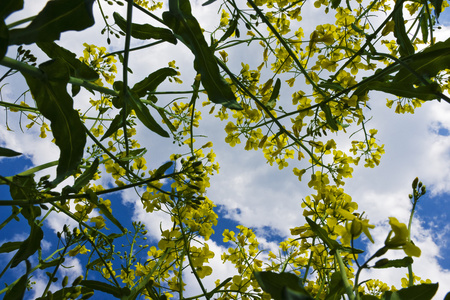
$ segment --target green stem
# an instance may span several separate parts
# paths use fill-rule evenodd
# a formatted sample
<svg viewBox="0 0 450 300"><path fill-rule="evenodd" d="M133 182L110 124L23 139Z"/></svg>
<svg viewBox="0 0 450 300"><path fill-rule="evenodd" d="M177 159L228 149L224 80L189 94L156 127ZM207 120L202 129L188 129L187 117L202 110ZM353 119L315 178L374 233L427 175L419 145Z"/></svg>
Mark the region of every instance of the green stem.
<svg viewBox="0 0 450 300"><path fill-rule="evenodd" d="M355 294L353 293L353 289L349 282L346 272L346 268L343 261L341 256L340 255L340 250L336 250L335 255L335 257L338 262L340 271L342 278L343 283L347 294L350 300L355 300ZM358 292L356 291L355 291L356 293Z"/></svg>

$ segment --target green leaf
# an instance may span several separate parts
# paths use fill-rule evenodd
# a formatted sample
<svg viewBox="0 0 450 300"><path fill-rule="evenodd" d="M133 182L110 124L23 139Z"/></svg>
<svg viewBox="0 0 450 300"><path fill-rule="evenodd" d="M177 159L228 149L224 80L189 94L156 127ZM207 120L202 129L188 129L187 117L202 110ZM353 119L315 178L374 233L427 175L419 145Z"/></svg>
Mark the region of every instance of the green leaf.
<svg viewBox="0 0 450 300"><path fill-rule="evenodd" d="M165 172L171 167L172 167L173 163L172 161L169 161L159 167L155 172L152 177L156 179L161 177L164 176Z"/></svg>
<svg viewBox="0 0 450 300"><path fill-rule="evenodd" d="M218 0L209 0L205 2L202 4L202 6L206 6L211 4L217 1Z"/></svg>
<svg viewBox="0 0 450 300"><path fill-rule="evenodd" d="M300 293L303 295L309 296L301 284L299 277L291 273L276 273L267 271L265 272L255 272L254 274L260 286L264 291L268 293L276 300L280 300L287 299L283 297L283 292L285 288L289 288L291 291ZM303 299L301 298L295 298L295 295L290 295L291 299ZM310 298L303 298L306 299L312 299ZM288 294L291 292L287 292Z"/></svg>
<svg viewBox="0 0 450 300"><path fill-rule="evenodd" d="M403 1L398 1L396 4L395 11L393 15L393 19L395 24L394 29L394 34L397 40L397 44L399 45L399 52L401 57L408 56L414 54L414 48L406 32L404 20L403 15Z"/></svg>
<svg viewBox="0 0 450 300"><path fill-rule="evenodd" d="M9 32L7 26L4 21L10 14L16 11L23 9L23 0L2 0L0 7L0 61L4 57L7 51L8 46L9 42Z"/></svg>
<svg viewBox="0 0 450 300"><path fill-rule="evenodd" d="M331 281L329 285L329 292L326 297L325 300L339 300L344 293L345 295L345 286L344 286L342 277L340 272L334 272L331 277Z"/></svg>
<svg viewBox="0 0 450 300"><path fill-rule="evenodd" d="M144 25L132 23L131 26L131 36L135 38L143 40L152 39L157 39L169 42L173 44L177 44L177 40L171 30L164 28L155 27L149 24L142 24ZM126 32L127 22L121 15L114 11L113 16L115 21L122 31Z"/></svg>
<svg viewBox="0 0 450 300"><path fill-rule="evenodd" d="M412 286L399 290L395 292L386 292L383 296L382 300L431 300L435 294L438 288L438 283L434 284L424 284Z"/></svg>
<svg viewBox="0 0 450 300"><path fill-rule="evenodd" d="M129 161L143 156L147 151L147 149L145 148L141 148L137 149L129 150L128 155L126 155L126 151L120 152L116 155L118 156L120 161Z"/></svg>
<svg viewBox="0 0 450 300"><path fill-rule="evenodd" d="M13 176L11 180L14 183L9 186L11 196L13 200L34 200L37 193L36 187L36 183L34 180L34 175L25 175L27 176L17 175ZM27 212L22 209L22 214Z"/></svg>
<svg viewBox="0 0 450 300"><path fill-rule="evenodd" d="M377 269L385 268L389 268L393 267L398 268L402 268L407 267L413 263L413 258L408 256L401 259L390 260L386 259L382 259L376 262L373 268L379 268Z"/></svg>
<svg viewBox="0 0 450 300"><path fill-rule="evenodd" d="M143 104L137 96L137 95L133 93L128 92L124 95L127 102L135 112L138 118L147 128L163 137L169 137L169 135L155 120L151 115L146 105Z"/></svg>
<svg viewBox="0 0 450 300"><path fill-rule="evenodd" d="M431 100L435 99L440 98L436 93L441 92L439 84L434 82L429 84L430 85L416 87L405 83L391 82L373 82L370 86L371 90L376 90L402 97L412 98L416 98L422 100Z"/></svg>
<svg viewBox="0 0 450 300"><path fill-rule="evenodd" d="M338 249L340 249L341 246L337 241L330 239L327 232L308 217L305 217L311 229L332 251Z"/></svg>
<svg viewBox="0 0 450 300"><path fill-rule="evenodd" d="M430 2L434 7L435 8L434 11L435 11L436 19L438 19L440 15L440 14L442 11L442 6L443 0L430 0Z"/></svg>
<svg viewBox="0 0 450 300"><path fill-rule="evenodd" d="M69 80L69 69L61 59L56 59L42 64L38 67L46 74L44 78L36 78L24 73L23 73L32 94L40 111L44 117L50 120L52 132L56 143L60 150L60 155L57 170L57 177L52 183L56 185L74 172L81 161L86 141L86 134L84 126L77 111L73 107L73 100L67 92L66 86Z"/></svg>
<svg viewBox="0 0 450 300"><path fill-rule="evenodd" d="M0 10L0 16L3 20L4 19L10 15L12 13L16 11L24 9L23 8L23 0L3 0L1 1Z"/></svg>
<svg viewBox="0 0 450 300"><path fill-rule="evenodd" d="M173 125L171 121L167 117L164 109L160 107L156 107L156 108L158 112L162 118L164 122L169 128L171 131L172 132L176 132L177 130Z"/></svg>
<svg viewBox="0 0 450 300"><path fill-rule="evenodd" d="M232 280L232 277L229 277L223 281L211 291L207 293L208 298L212 298L216 292L220 290L223 287L229 282Z"/></svg>
<svg viewBox="0 0 450 300"><path fill-rule="evenodd" d="M408 67L419 74L428 78L433 78L442 70L450 68L450 39L445 40L447 41L437 43L427 48L423 51L405 59L404 62ZM398 82L396 83L404 82L416 84L421 84L421 81L405 67L400 66L400 70L395 76L393 81Z"/></svg>
<svg viewBox="0 0 450 300"><path fill-rule="evenodd" d="M20 277L19 281L14 284L15 285L5 293L3 300L12 300L23 299L24 297L28 281L28 274L24 274L24 275Z"/></svg>
<svg viewBox="0 0 450 300"><path fill-rule="evenodd" d="M169 0L169 12L163 12L163 19L167 26L173 30L179 40L182 42L191 50L195 57L194 62L194 68L201 76L201 81L208 94L209 99L214 103L223 105L228 108L240 110L242 108L237 101L235 95L228 84L221 75L213 52L208 46L204 38L200 25L191 12L191 8L189 0Z"/></svg>
<svg viewBox="0 0 450 300"><path fill-rule="evenodd" d="M305 291L300 291L294 290L288 287L284 287L283 289L282 298L284 300L315 300Z"/></svg>
<svg viewBox="0 0 450 300"><path fill-rule="evenodd" d="M269 100L266 105L272 109L275 107L276 103L279 93L281 85L281 82L279 78L277 78L275 85L273 89L273 91Z"/></svg>
<svg viewBox="0 0 450 300"><path fill-rule="evenodd" d="M84 286L91 289L100 291L112 295L117 298L121 298L130 294L129 292L130 290L126 288L121 288L111 285L107 283L94 280L81 280L80 285Z"/></svg>
<svg viewBox="0 0 450 300"><path fill-rule="evenodd" d="M341 2L341 0L331 0L331 6L334 10L335 8L336 10L337 6L338 8Z"/></svg>
<svg viewBox="0 0 450 300"><path fill-rule="evenodd" d="M40 49L46 53L50 58L54 59L59 58L66 63L69 67L71 76L79 78L88 81L94 81L99 78L99 74L87 65L76 58L76 54L60 46L53 42L38 42L37 45Z"/></svg>
<svg viewBox="0 0 450 300"><path fill-rule="evenodd" d="M361 298L361 300L381 300L377 297L372 295L362 295Z"/></svg>
<svg viewBox="0 0 450 300"><path fill-rule="evenodd" d="M369 90L377 90L393 94L401 97L416 98L423 100L430 100L440 98L440 89L438 84L429 79L435 77L441 70L450 69L450 38L445 41L437 43L427 48L423 51L410 56L385 68L376 72L374 75L365 80L365 83L358 88L353 95L361 96ZM428 83L424 85L423 80L426 80ZM396 72L395 76L388 75ZM417 75L421 76L422 80L416 76ZM412 69L416 74L411 73Z"/></svg>
<svg viewBox="0 0 450 300"><path fill-rule="evenodd" d="M79 288L75 286L71 286L73 287L66 287L52 293L51 296L48 293L45 297L41 297L35 299L37 300L63 300L67 299L66 295L69 294L75 294L77 293ZM93 289L85 287L81 287L81 295L85 295L93 292ZM83 298L86 299L88 298Z"/></svg>
<svg viewBox="0 0 450 300"><path fill-rule="evenodd" d="M18 250L12 259L11 264L11 268L15 267L21 262L27 259L35 253L40 247L40 243L44 236L42 229L37 225L35 223L31 223L31 228L29 237L24 241L23 241Z"/></svg>
<svg viewBox="0 0 450 300"><path fill-rule="evenodd" d="M7 27L3 19L0 19L0 61L6 55L8 46L9 38L9 32Z"/></svg>
<svg viewBox="0 0 450 300"><path fill-rule="evenodd" d="M94 176L97 171L99 163L99 159L97 158L96 158L90 167L81 175L76 179L73 186L67 186L63 188L62 193L64 195L68 195L69 193L73 193L75 194L79 192L83 187L85 187Z"/></svg>
<svg viewBox="0 0 450 300"><path fill-rule="evenodd" d="M22 153L17 152L13 150L6 148L0 147L0 156L12 157L22 155Z"/></svg>
<svg viewBox="0 0 450 300"><path fill-rule="evenodd" d="M125 111L126 110L122 109L119 114L115 116L108 129L105 133L100 140L101 141L102 141L107 138L114 134L118 130L123 127L123 122L124 118L123 113L124 115ZM128 112L127 115L128 117Z"/></svg>
<svg viewBox="0 0 450 300"><path fill-rule="evenodd" d="M0 253L8 253L16 250L19 249L23 242L5 242L4 244L0 246Z"/></svg>
<svg viewBox="0 0 450 300"><path fill-rule="evenodd" d="M420 26L422 34L423 42L426 44L428 41L428 32L429 34L428 20L429 16L428 13L425 12L420 15ZM431 30L433 30L432 27Z"/></svg>
<svg viewBox="0 0 450 300"><path fill-rule="evenodd" d="M94 193L95 197L88 198L88 201L94 203L98 209L102 212L105 217L107 218L115 225L124 233L126 232L126 230L121 224L114 216L109 210L107 206L102 203L99 202L98 199Z"/></svg>
<svg viewBox="0 0 450 300"><path fill-rule="evenodd" d="M450 300L450 292L448 293L447 293L444 299L445 300Z"/></svg>
<svg viewBox="0 0 450 300"><path fill-rule="evenodd" d="M177 71L171 68L162 68L152 73L141 81L135 84L131 90L133 92L139 97L143 97L149 92L154 92L159 85L168 77L177 75Z"/></svg>
<svg viewBox="0 0 450 300"><path fill-rule="evenodd" d="M61 32L72 30L81 31L91 26L95 23L92 11L94 0L55 0L53 1L48 1L46 5L43 9L33 20L27 27L19 29L14 29L10 30L10 35L9 44L11 45L30 44L38 42L48 42L60 39Z"/></svg>
<svg viewBox="0 0 450 300"><path fill-rule="evenodd" d="M234 17L230 22L230 24L228 28L224 34L216 43L216 45L224 41L228 38L236 31L238 24L238 18L240 17Z"/></svg>
<svg viewBox="0 0 450 300"><path fill-rule="evenodd" d="M336 122L333 117L331 111L330 107L325 103L320 103L320 106L323 111L324 111L327 123L332 129L337 131L339 129Z"/></svg>

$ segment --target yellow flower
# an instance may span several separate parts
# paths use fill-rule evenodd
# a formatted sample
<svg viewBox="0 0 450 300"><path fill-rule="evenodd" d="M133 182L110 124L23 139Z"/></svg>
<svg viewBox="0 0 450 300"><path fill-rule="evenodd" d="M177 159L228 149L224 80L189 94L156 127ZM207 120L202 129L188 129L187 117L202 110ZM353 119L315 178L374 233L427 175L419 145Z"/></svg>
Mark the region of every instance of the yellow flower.
<svg viewBox="0 0 450 300"><path fill-rule="evenodd" d="M422 251L410 241L409 234L406 224L400 222L394 217L389 217L390 220L389 223L392 229L389 234L384 244L390 249L403 249L405 253L409 256L413 256L420 257ZM392 233L394 233L394 237L391 238Z"/></svg>
<svg viewBox="0 0 450 300"><path fill-rule="evenodd" d="M69 256L76 256L78 254L88 254L86 253L91 251L84 246L78 245L76 247L68 252Z"/></svg>
<svg viewBox="0 0 450 300"><path fill-rule="evenodd" d="M363 231L364 233L369 239L373 244L374 242L369 231L369 227L371 229L375 228L375 225L369 224L369 219L362 219L344 209L340 208L336 210L340 214L347 220L346 222L345 231L342 236L342 242L347 245L350 244L350 240L358 238Z"/></svg>

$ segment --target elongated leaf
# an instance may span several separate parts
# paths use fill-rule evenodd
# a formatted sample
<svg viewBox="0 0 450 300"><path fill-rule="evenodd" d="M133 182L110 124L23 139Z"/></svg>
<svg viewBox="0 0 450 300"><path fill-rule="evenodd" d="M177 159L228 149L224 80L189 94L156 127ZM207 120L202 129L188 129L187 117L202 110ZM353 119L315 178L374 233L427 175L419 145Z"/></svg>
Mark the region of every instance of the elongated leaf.
<svg viewBox="0 0 450 300"><path fill-rule="evenodd" d="M260 286L264 291L268 293L276 300L284 300L283 295L283 289L287 287L294 291L296 291L308 296L307 292L304 289L300 283L299 277L291 273L276 273L268 271L264 272L255 272L254 274ZM311 298L304 298L309 300Z"/></svg>
<svg viewBox="0 0 450 300"><path fill-rule="evenodd" d="M135 112L139 120L148 128L154 132L164 137L169 137L169 135L155 120L151 115L146 105L143 104L139 99L136 94L130 93L126 93L125 98Z"/></svg>
<svg viewBox="0 0 450 300"><path fill-rule="evenodd" d="M435 8L434 10L436 17L436 19L438 19L440 15L440 14L442 11L442 6L443 0L430 0L430 1L434 7Z"/></svg>
<svg viewBox="0 0 450 300"><path fill-rule="evenodd" d="M177 71L171 68L162 68L147 76L146 78L139 82L135 84L131 90L139 97L143 97L149 92L155 91L158 86L168 77L177 75Z"/></svg>
<svg viewBox="0 0 450 300"><path fill-rule="evenodd" d="M126 296L130 294L130 290L126 288L119 288L115 286L111 285L107 283L94 280L82 280L80 284L81 285L91 289L96 290L110 294L117 298L122 298L122 296Z"/></svg>
<svg viewBox="0 0 450 300"><path fill-rule="evenodd" d="M421 14L420 19L420 27L421 29L423 42L426 44L428 41L428 39L429 29L433 30L432 26L430 29L428 26L428 21L429 15L425 12Z"/></svg>
<svg viewBox="0 0 450 300"><path fill-rule="evenodd" d="M425 49L425 50L410 57L404 61L405 64L419 74L430 78L434 77L442 70L450 68L450 39L445 40L447 41L437 43ZM420 85L421 81L405 67L401 67L399 71L395 76L393 81L398 82L406 82Z"/></svg>
<svg viewBox="0 0 450 300"><path fill-rule="evenodd" d="M288 287L284 287L283 290L282 295L282 299L285 300L315 300L305 291L297 291L292 289Z"/></svg>
<svg viewBox="0 0 450 300"><path fill-rule="evenodd" d="M20 153L10 149L2 147L0 147L0 156L12 157L21 155L23 153Z"/></svg>
<svg viewBox="0 0 450 300"><path fill-rule="evenodd" d="M46 74L46 79L35 78L23 72L23 74L29 86L38 107L43 116L50 120L52 132L56 143L60 150L60 155L57 170L57 177L52 183L56 185L74 172L77 168L82 158L86 139L86 135L84 126L77 111L73 109L73 100L67 92L66 87L69 80L69 70L64 62L60 58L42 64L38 67Z"/></svg>
<svg viewBox="0 0 450 300"><path fill-rule="evenodd" d="M3 19L0 19L0 61L5 56L7 51L9 39L9 32L7 27Z"/></svg>
<svg viewBox="0 0 450 300"><path fill-rule="evenodd" d="M423 284L407 287L392 293L387 291L382 299L387 300L431 300L435 294L438 288L438 283L434 284Z"/></svg>
<svg viewBox="0 0 450 300"><path fill-rule="evenodd" d="M428 85L424 86L419 86L417 87L403 83L391 82L373 82L370 86L371 89L381 91L398 96L403 97L411 98L415 98L423 100L429 100L438 99L439 97L436 93L441 92L440 87L437 83L433 82Z"/></svg>
<svg viewBox="0 0 450 300"><path fill-rule="evenodd" d="M402 7L397 7L394 13L393 18L395 25L394 30L394 34L397 40L397 44L399 45L399 52L401 57L408 56L414 54L414 48L406 32L403 15ZM395 6L403 6L403 1L398 1Z"/></svg>
<svg viewBox="0 0 450 300"><path fill-rule="evenodd" d="M129 161L143 156L147 151L147 149L145 148L139 148L141 149L137 149L129 150L128 155L126 155L126 151L120 152L116 155L118 156L120 161Z"/></svg>
<svg viewBox="0 0 450 300"><path fill-rule="evenodd" d="M25 176L17 175L13 176L10 180L14 183L9 186L11 196L13 200L34 200L36 193L37 195L36 183L34 180L34 175L33 174ZM26 209L22 209L22 214L27 213ZM28 215L24 215L27 219L28 219Z"/></svg>
<svg viewBox="0 0 450 300"><path fill-rule="evenodd" d="M19 249L23 242L5 242L4 244L0 246L0 253L8 253Z"/></svg>
<svg viewBox="0 0 450 300"><path fill-rule="evenodd" d="M89 182L94 176L97 171L99 163L99 159L97 158L96 158L90 167L81 175L76 179L73 186L67 186L63 188L62 193L62 194L66 195L70 193L77 193L85 186L89 183Z"/></svg>
<svg viewBox="0 0 450 300"><path fill-rule="evenodd" d="M53 292L50 297L48 293L47 296L43 297L36 298L35 300L63 300L67 299L66 295L69 294L75 294L79 291L79 287L74 286L68 287L67 286L63 288L54 292ZM93 293L93 289L89 288L83 286L82 288L81 286L81 295L85 295L89 293Z"/></svg>
<svg viewBox="0 0 450 300"><path fill-rule="evenodd" d="M100 140L101 141L102 141L107 138L114 134L118 130L123 127L123 122L124 116L123 118L124 109L122 109L119 114L115 116L108 129L105 133Z"/></svg>
<svg viewBox="0 0 450 300"><path fill-rule="evenodd" d="M275 107L277 99L278 98L281 85L281 81L278 77L275 84L273 91L269 100L267 104L267 106L268 106L272 109Z"/></svg>
<svg viewBox="0 0 450 300"><path fill-rule="evenodd" d="M42 230L39 226L34 223L32 223L29 237L24 241L23 241L18 250L12 259L11 268L15 267L21 262L28 259L31 256L40 248L40 243L44 236L44 234Z"/></svg>
<svg viewBox="0 0 450 300"><path fill-rule="evenodd" d="M163 19L167 26L172 29L179 39L191 50L195 57L194 64L194 68L201 76L201 81L208 94L209 99L213 102L232 109L243 109L236 100L236 97L227 83L220 74L213 51L209 48L204 38L200 25L191 12L191 8L189 0L169 0L169 12L163 12Z"/></svg>
<svg viewBox="0 0 450 300"><path fill-rule="evenodd" d="M341 1L342 0L331 0L331 6L334 10L335 9L340 5Z"/></svg>
<svg viewBox="0 0 450 300"><path fill-rule="evenodd" d="M236 30L238 25L238 17L234 18L230 21L230 24L228 28L224 34L217 42L217 44L218 44L224 41L230 37Z"/></svg>
<svg viewBox="0 0 450 300"><path fill-rule="evenodd" d="M361 300L381 300L377 297L372 295L362 295L361 298Z"/></svg>
<svg viewBox="0 0 450 300"><path fill-rule="evenodd" d="M164 28L155 27L149 24L142 24L144 25L132 23L131 26L131 36L135 38L143 40L152 39L156 39L163 40L169 42L173 44L177 44L177 40L171 30ZM122 31L126 32L127 21L121 16L117 12L113 12L113 16L116 23L121 29Z"/></svg>
<svg viewBox="0 0 450 300"><path fill-rule="evenodd" d="M88 198L88 201L91 202L96 205L97 208L102 212L104 216L108 219L115 225L124 233L126 232L126 230L121 224L114 216L109 210L107 206L104 204L99 202L96 194L94 192L93 195L95 197Z"/></svg>
<svg viewBox="0 0 450 300"><path fill-rule="evenodd" d="M12 13L19 10L23 9L23 0L3 0L1 1L0 10L0 16L3 20L4 19Z"/></svg>
<svg viewBox="0 0 450 300"><path fill-rule="evenodd" d="M28 281L28 274L24 274L24 275L20 277L19 281L15 283L13 287L5 293L3 300L12 300L23 299L24 297Z"/></svg>
<svg viewBox="0 0 450 300"><path fill-rule="evenodd" d="M163 108L159 107L157 107L157 110L160 115L162 118L164 122L169 128L172 132L176 132L177 130L173 125L172 123L166 115L165 110Z"/></svg>
<svg viewBox="0 0 450 300"><path fill-rule="evenodd" d="M171 161L169 161L159 167L155 172L153 176L153 178L157 179L159 177L163 176L168 169L173 166L173 162Z"/></svg>
<svg viewBox="0 0 450 300"><path fill-rule="evenodd" d="M325 103L321 103L320 106L322 109L324 111L327 123L332 129L337 131L339 129L336 122L333 117L331 111L330 107Z"/></svg>
<svg viewBox="0 0 450 300"><path fill-rule="evenodd" d="M334 272L331 277L331 281L329 285L329 292L325 298L325 300L339 300L344 293L345 295L345 288L343 282L342 275L338 272Z"/></svg>
<svg viewBox="0 0 450 300"><path fill-rule="evenodd" d="M445 41L437 43L427 48L423 51L410 56L402 60L401 63L395 63L379 71L368 80L355 91L354 95L360 96L369 90L377 90L403 97L416 98L423 100L430 100L439 98L440 89L438 84L429 80L437 75L441 70L450 69L450 38ZM429 83L424 85L423 81L415 75L417 74ZM398 73L393 76L389 74ZM412 74L412 69L416 74Z"/></svg>
<svg viewBox="0 0 450 300"><path fill-rule="evenodd" d="M341 246L337 241L333 240L328 237L328 233L322 228L309 218L305 217L312 231L332 250L335 250L340 248Z"/></svg>
<svg viewBox="0 0 450 300"><path fill-rule="evenodd" d="M95 22L93 17L92 8L94 0L55 0L51 1L48 1L44 8L26 28L10 30L9 45L29 44L37 42L47 42L57 40L60 38L61 32L72 30L80 31L92 26Z"/></svg>
<svg viewBox="0 0 450 300"><path fill-rule="evenodd" d="M0 61L4 57L7 51L8 46L9 42L9 32L7 26L4 21L10 14L16 11L23 9L23 0L2 0L0 7Z"/></svg>
<svg viewBox="0 0 450 300"><path fill-rule="evenodd" d="M99 78L99 74L87 65L76 58L76 54L60 46L53 42L38 42L37 45L40 49L46 53L50 58L54 59L59 58L63 60L70 68L70 72L71 76L79 78L88 81L94 81Z"/></svg>

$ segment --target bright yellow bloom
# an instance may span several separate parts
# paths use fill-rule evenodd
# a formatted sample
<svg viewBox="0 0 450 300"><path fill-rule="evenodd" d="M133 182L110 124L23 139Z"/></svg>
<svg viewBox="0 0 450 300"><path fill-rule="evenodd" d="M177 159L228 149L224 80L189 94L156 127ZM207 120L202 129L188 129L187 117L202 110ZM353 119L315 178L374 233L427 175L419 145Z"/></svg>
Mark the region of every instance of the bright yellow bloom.
<svg viewBox="0 0 450 300"><path fill-rule="evenodd" d="M409 256L413 256L420 257L421 251L411 240L410 242L409 233L406 224L400 222L394 217L389 217L390 220L389 223L392 229L389 234L384 244L390 249L403 249L405 253ZM394 237L391 238L392 233L394 233Z"/></svg>

